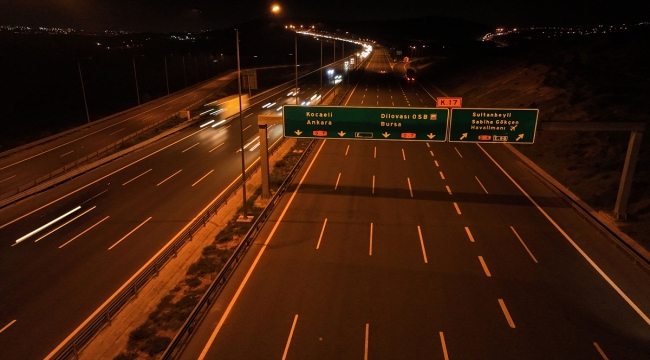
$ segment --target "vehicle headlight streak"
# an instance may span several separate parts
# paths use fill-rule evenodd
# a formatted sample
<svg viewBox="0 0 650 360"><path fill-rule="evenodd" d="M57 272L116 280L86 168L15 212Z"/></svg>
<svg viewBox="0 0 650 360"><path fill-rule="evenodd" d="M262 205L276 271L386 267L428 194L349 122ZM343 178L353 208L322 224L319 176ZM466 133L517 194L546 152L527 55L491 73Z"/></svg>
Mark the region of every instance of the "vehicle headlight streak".
<svg viewBox="0 0 650 360"><path fill-rule="evenodd" d="M31 232L16 240L14 245L15 245L21 242L34 235L52 225L73 213L81 209L81 206L77 206L77 207L64 214L42 226Z"/></svg>
<svg viewBox="0 0 650 360"><path fill-rule="evenodd" d="M208 121L208 122L201 125L200 124L200 128L202 128L214 122L216 120L212 120Z"/></svg>
<svg viewBox="0 0 650 360"><path fill-rule="evenodd" d="M225 123L226 121L227 120L222 120L218 122L211 126L213 128Z"/></svg>

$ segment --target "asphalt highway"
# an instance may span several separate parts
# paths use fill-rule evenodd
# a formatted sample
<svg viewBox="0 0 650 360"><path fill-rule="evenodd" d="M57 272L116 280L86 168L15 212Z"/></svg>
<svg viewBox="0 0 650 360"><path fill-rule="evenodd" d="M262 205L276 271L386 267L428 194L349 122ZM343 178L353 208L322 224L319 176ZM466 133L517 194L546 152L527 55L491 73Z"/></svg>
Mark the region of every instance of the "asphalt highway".
<svg viewBox="0 0 650 360"><path fill-rule="evenodd" d="M0 342L0 359L35 359L44 358L202 210L241 174L239 119L223 122L219 115L207 116L201 122L149 146L45 192L0 210ZM292 86L286 86L254 100L243 114L244 153L247 167L259 158L257 114L278 113L279 106L295 101L288 93ZM301 79L301 96L310 97L320 94L318 76ZM269 131L269 144L275 143L281 137L281 126L272 126ZM325 92L333 85L326 82Z"/></svg>
<svg viewBox="0 0 650 360"><path fill-rule="evenodd" d="M521 166L503 145L493 145L355 140L321 140L253 245L185 350L183 359L613 359L647 359L650 350L650 277ZM403 66L391 62L381 49L374 52L367 73L346 103L350 105L433 107L436 94L404 79Z"/></svg>

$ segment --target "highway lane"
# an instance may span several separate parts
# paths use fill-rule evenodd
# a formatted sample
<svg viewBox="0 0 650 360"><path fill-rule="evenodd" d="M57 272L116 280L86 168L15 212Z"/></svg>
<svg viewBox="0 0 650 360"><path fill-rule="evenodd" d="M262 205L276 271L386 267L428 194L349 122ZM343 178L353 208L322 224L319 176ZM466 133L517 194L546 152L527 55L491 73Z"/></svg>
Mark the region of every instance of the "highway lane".
<svg viewBox="0 0 650 360"><path fill-rule="evenodd" d="M297 190L287 193L188 347L183 358L256 359L424 359L640 359L648 356L650 338L648 274L634 265L544 186L535 180L502 148L467 144L329 140L319 144L296 179ZM433 100L418 96L418 85L409 86L398 76L386 79L387 86L375 89L383 74L377 73L363 80L347 103L352 106L379 96L379 106L407 106L421 98L426 106L433 106ZM619 294L603 275L621 289ZM377 53L371 61L383 61ZM526 195L541 206L541 212Z"/></svg>
<svg viewBox="0 0 650 360"><path fill-rule="evenodd" d="M174 113L185 109L191 104L217 91L236 79L236 72L227 74L178 92L169 97L154 100L135 110L127 112L114 118L95 125L89 128L8 156L0 159L0 195L75 161L151 124L164 119Z"/></svg>
<svg viewBox="0 0 650 360"><path fill-rule="evenodd" d="M4 279L0 286L0 324L12 324L0 334L0 346L4 359L42 358L70 333L192 219L202 209L241 174L238 119L218 125L220 118L213 116L168 138L46 192L0 211L0 276ZM282 104L294 101L288 94L287 87L258 100L243 114L246 163L248 167L259 155L254 148L258 142L257 114L277 113L277 107L269 108L268 103ZM301 92L311 98L318 90L314 77L301 81ZM56 223L16 244L15 242L39 227L59 218L78 207L82 207ZM270 143L275 142L281 135L281 126L273 126L270 130ZM202 128L210 119L215 121Z"/></svg>

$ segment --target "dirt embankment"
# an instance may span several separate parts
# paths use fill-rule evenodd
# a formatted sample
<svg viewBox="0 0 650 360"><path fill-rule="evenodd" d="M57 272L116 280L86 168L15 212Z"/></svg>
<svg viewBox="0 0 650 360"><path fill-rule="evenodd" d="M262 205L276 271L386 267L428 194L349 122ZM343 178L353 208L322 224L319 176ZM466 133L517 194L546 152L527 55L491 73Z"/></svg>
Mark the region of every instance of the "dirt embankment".
<svg viewBox="0 0 650 360"><path fill-rule="evenodd" d="M586 36L531 42L514 47L502 48L490 53L443 60L423 70L422 74L451 96L462 96L465 107L493 107L540 108L540 121L573 121L650 122L650 31L634 30L600 36ZM630 134L623 132L583 132L547 131L538 133L535 144L518 146L521 151L597 210L611 212L614 206ZM620 224L621 229L648 249L650 245L650 137L646 133L637 165L628 211L629 221Z"/></svg>

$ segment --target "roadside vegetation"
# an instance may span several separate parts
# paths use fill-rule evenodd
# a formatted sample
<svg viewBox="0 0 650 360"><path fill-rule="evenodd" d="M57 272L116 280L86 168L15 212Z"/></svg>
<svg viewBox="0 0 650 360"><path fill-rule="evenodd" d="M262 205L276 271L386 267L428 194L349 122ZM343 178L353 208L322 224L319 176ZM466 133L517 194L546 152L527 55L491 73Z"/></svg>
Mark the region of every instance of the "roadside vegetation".
<svg viewBox="0 0 650 360"><path fill-rule="evenodd" d="M253 222L236 222L238 215L230 220L226 226L215 238L211 244L203 248L201 257L189 267L184 279L179 283L165 296L161 300L154 311L150 313L147 320L130 333L127 347L113 360L147 360L156 359L158 355L164 351L205 292L253 224ZM273 168L270 175L270 185L272 193L276 191L293 168L308 145L310 140L298 140L292 148ZM259 187L247 203L255 221L264 208L255 206L255 201L262 191Z"/></svg>
<svg viewBox="0 0 650 360"><path fill-rule="evenodd" d="M579 36L523 42L516 46L495 49L470 56L451 58L437 62L422 71L423 75L451 96L462 96L465 107L494 107L539 108L541 121L643 122L650 125L650 112L646 111L650 95L650 34L648 30L637 29L610 34ZM610 214L614 207L630 134L626 132L590 132L544 131L538 132L535 144L516 146L519 150L595 209ZM618 223L621 229L650 251L650 141L646 137L642 144L633 184L628 211L629 221Z"/></svg>

